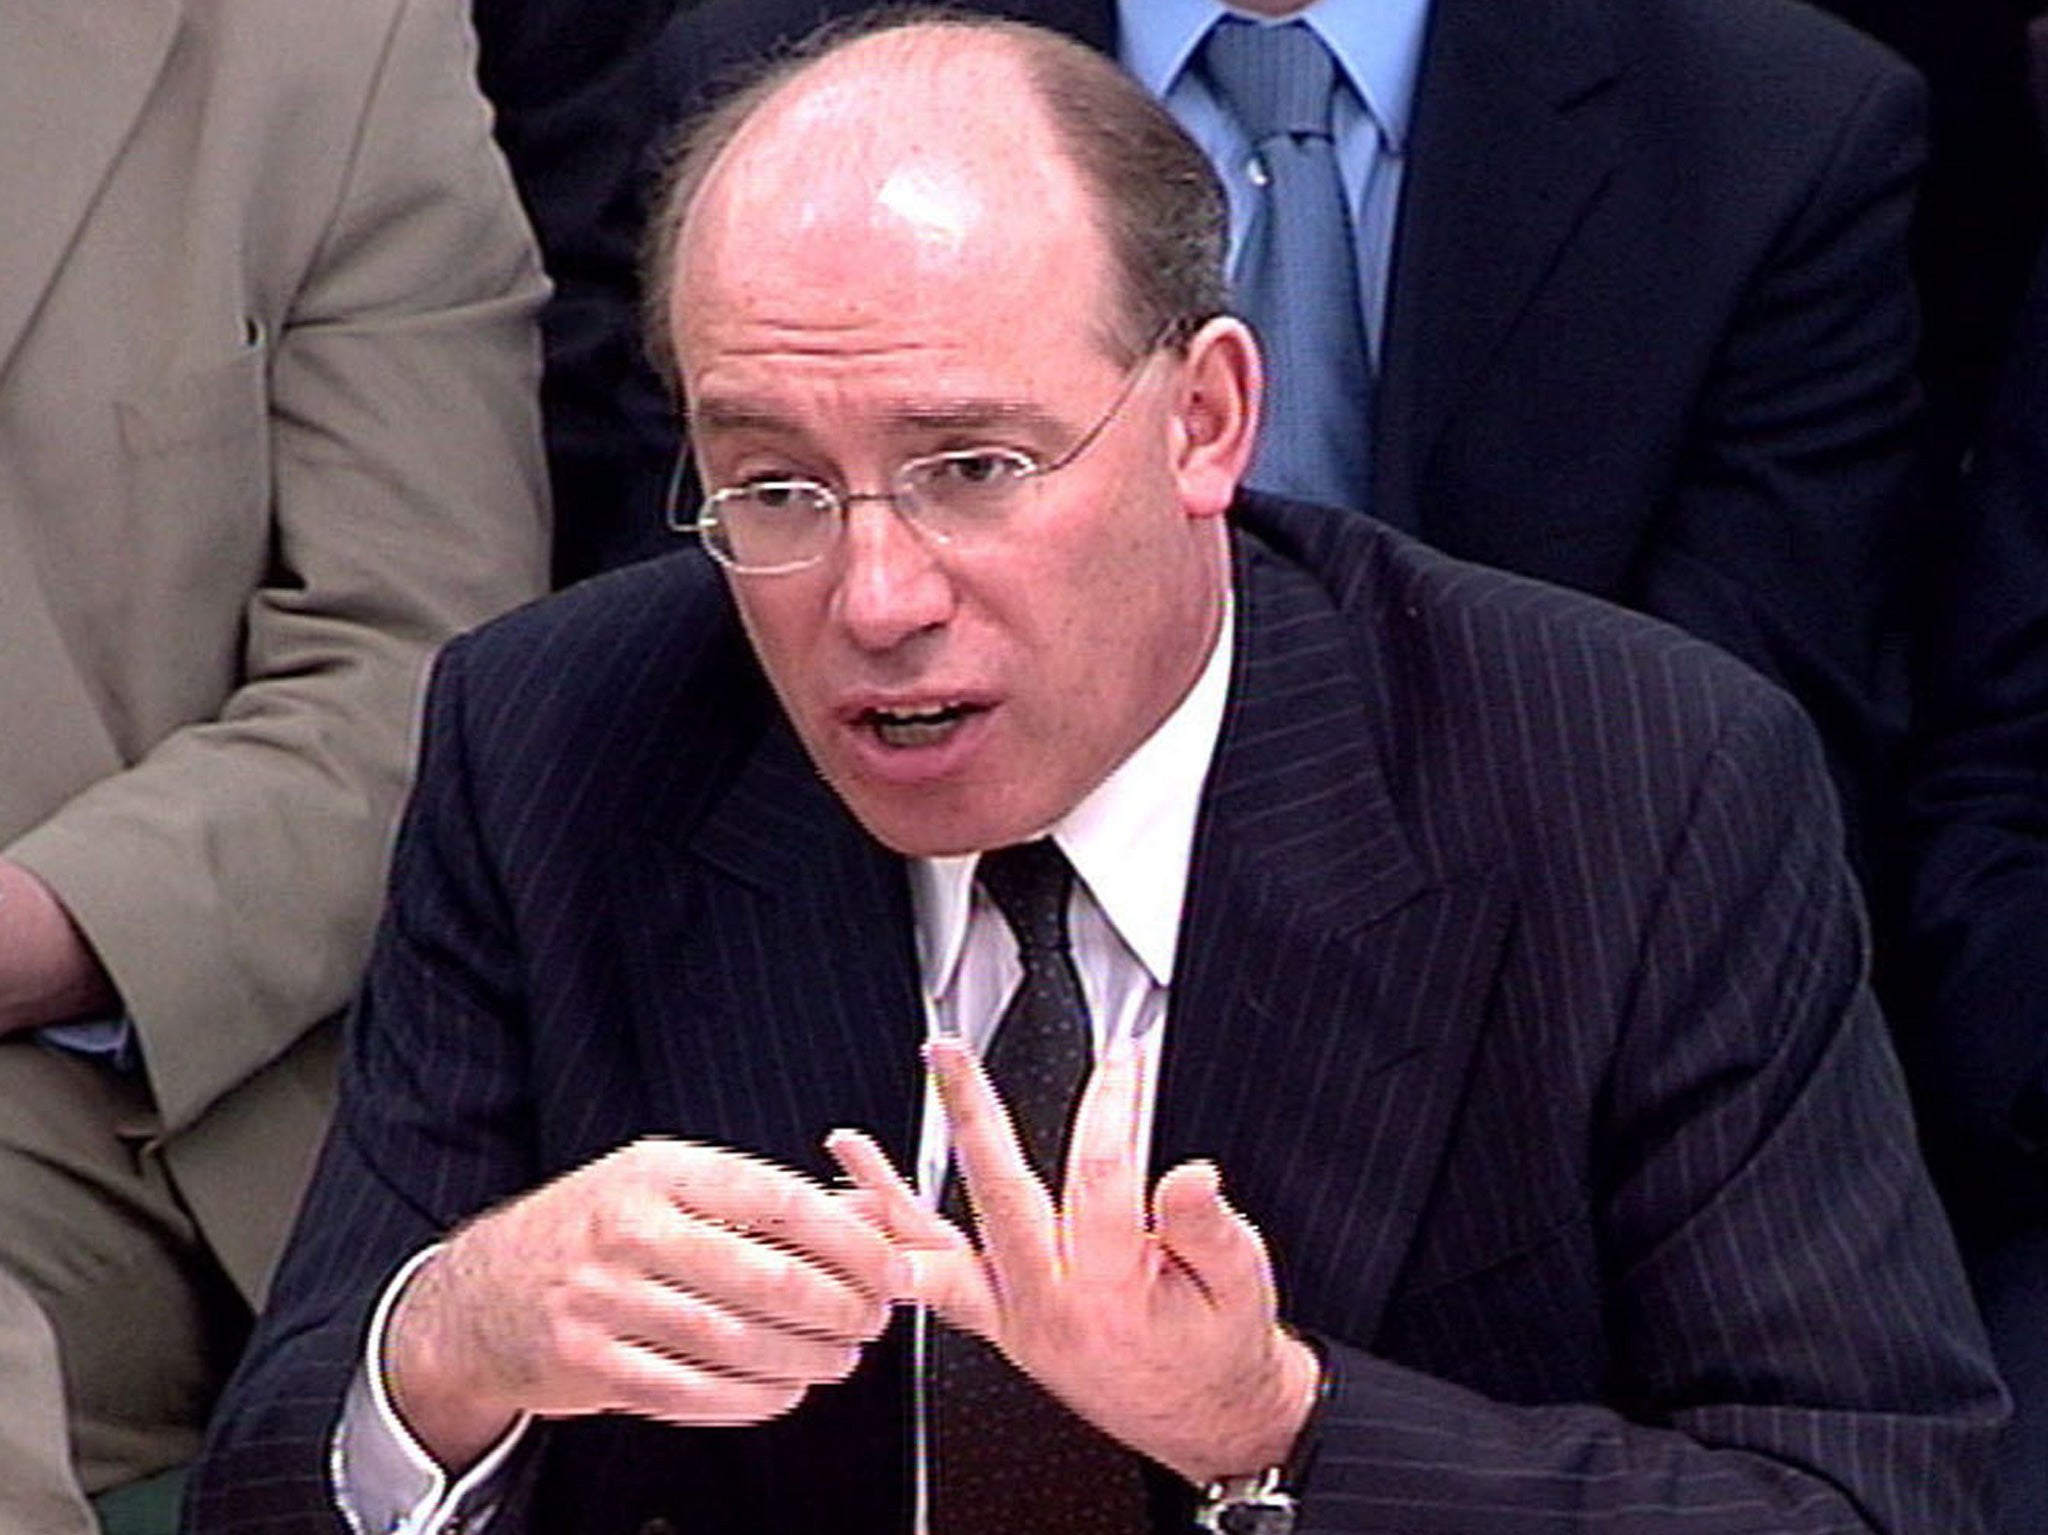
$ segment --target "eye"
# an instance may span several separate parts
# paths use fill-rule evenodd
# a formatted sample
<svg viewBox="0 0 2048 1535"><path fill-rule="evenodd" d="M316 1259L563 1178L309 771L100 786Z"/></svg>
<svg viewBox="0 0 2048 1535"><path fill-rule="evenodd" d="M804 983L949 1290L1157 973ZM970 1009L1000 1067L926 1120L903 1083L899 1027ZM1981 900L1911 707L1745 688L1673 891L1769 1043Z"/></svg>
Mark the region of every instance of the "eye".
<svg viewBox="0 0 2048 1535"><path fill-rule="evenodd" d="M765 478L743 482L735 488L750 504L770 512L815 510L823 498L823 488L814 481L784 478Z"/></svg>
<svg viewBox="0 0 2048 1535"><path fill-rule="evenodd" d="M1035 466L1029 458L1015 450L992 448L958 450L933 456L917 464L918 478L930 489L955 492L983 492L1001 489L1027 478L1034 472Z"/></svg>

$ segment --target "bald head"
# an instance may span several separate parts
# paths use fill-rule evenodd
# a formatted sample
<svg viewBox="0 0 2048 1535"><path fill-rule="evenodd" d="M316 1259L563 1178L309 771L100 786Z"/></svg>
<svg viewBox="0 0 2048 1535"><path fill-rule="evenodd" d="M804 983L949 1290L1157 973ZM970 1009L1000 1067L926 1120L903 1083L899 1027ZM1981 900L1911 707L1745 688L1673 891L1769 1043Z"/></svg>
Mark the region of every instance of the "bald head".
<svg viewBox="0 0 2048 1535"><path fill-rule="evenodd" d="M753 231L772 230L771 251L806 251L852 304L894 302L978 244L997 253L981 280L1046 295L1045 233L1075 235L1095 241L1100 287L1093 319L1108 350L1132 358L1161 333L1182 337L1228 306L1224 274L1225 204L1208 162L1157 103L1107 59L1054 34L1007 21L917 10L821 32L729 97L683 136L649 246L649 320L657 354L672 366L676 327L701 308L708 262L728 262Z"/></svg>
<svg viewBox="0 0 2048 1535"><path fill-rule="evenodd" d="M1014 37L950 27L898 28L845 44L787 82L741 122L678 217L676 302L668 318L680 350L689 353L693 334L736 309L777 320L800 299L804 325L853 327L914 313L933 299L968 290L996 310L1031 304L1083 272L1097 286L1082 307L1113 334L1109 260L1091 203L1042 110Z"/></svg>

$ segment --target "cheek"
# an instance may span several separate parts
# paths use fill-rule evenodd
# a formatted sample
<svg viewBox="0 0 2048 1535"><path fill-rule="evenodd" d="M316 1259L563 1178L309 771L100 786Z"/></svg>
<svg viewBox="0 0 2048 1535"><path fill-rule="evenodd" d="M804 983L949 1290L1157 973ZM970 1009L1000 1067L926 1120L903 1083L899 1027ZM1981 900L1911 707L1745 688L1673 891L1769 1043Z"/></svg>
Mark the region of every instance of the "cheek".
<svg viewBox="0 0 2048 1535"><path fill-rule="evenodd" d="M803 713L802 690L806 679L814 673L813 652L818 619L815 602L791 587L745 588L735 585L735 598L744 629L755 654L788 713Z"/></svg>

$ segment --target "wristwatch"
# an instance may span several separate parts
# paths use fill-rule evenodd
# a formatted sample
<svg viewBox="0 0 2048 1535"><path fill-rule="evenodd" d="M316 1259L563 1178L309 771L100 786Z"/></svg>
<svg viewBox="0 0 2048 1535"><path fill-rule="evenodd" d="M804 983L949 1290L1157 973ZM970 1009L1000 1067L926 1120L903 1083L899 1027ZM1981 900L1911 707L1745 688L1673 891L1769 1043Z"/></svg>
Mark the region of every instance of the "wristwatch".
<svg viewBox="0 0 2048 1535"><path fill-rule="evenodd" d="M1253 1475L1222 1478L1207 1485L1195 1517L1198 1528L1218 1535L1293 1535L1297 1511L1296 1499L1281 1488L1282 1468L1275 1466Z"/></svg>

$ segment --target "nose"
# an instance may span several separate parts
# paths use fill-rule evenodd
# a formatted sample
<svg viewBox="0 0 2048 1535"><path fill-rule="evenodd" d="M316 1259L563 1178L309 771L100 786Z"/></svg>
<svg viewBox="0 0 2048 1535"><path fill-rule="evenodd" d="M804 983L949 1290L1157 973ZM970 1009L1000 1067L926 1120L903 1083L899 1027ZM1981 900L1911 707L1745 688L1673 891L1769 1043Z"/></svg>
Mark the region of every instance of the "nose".
<svg viewBox="0 0 2048 1535"><path fill-rule="evenodd" d="M949 575L924 535L898 513L887 496L862 496L847 507L842 547L843 561L835 593L835 609L839 622L855 645L870 651L887 651L924 632L941 628L952 615L955 594Z"/></svg>

